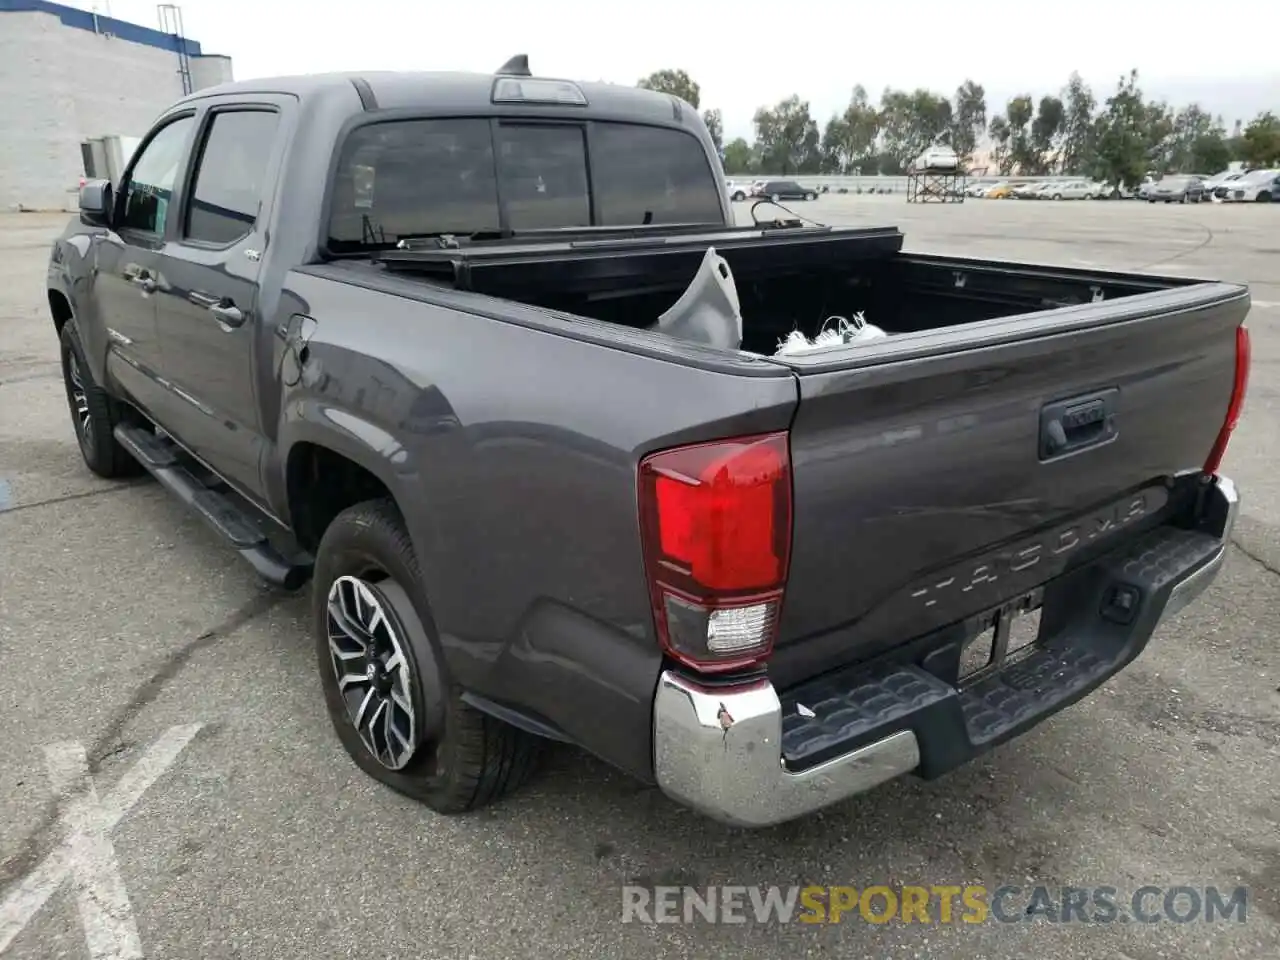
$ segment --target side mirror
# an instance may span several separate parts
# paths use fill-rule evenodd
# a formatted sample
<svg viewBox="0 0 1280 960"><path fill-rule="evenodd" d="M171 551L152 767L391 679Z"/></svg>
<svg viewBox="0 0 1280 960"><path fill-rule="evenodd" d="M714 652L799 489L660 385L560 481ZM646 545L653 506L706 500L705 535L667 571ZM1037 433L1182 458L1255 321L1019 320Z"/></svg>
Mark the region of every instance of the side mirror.
<svg viewBox="0 0 1280 960"><path fill-rule="evenodd" d="M109 227L113 200L113 193L109 180L88 180L79 189L79 207L80 219L83 224L91 226Z"/></svg>

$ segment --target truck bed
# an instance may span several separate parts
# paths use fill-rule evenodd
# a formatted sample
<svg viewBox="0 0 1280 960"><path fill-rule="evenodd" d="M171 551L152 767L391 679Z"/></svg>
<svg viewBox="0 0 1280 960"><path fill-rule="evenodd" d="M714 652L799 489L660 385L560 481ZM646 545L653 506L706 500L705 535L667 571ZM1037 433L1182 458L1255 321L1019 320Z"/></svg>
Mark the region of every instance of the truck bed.
<svg viewBox="0 0 1280 960"><path fill-rule="evenodd" d="M647 328L681 296L710 246L731 265L744 323L742 350L770 356L792 329L814 336L829 317L858 314L891 334L918 334L1004 318L1018 318L1017 328L1026 333L1042 324L1027 325L1027 315L1194 286L1196 280L1049 267L1009 262L907 254L901 251L903 235L894 228L786 229L731 228L720 232L688 228L652 237L625 232L532 235L519 243L476 243L453 249L413 249L388 253L381 258L389 270L572 315L641 330ZM850 352L823 353L821 364L850 362ZM916 335L909 344L918 349L929 339ZM982 330L984 341L998 335L996 327Z"/></svg>
<svg viewBox="0 0 1280 960"><path fill-rule="evenodd" d="M790 231L586 241L553 252L541 245L393 256L387 268L444 288L456 287L632 329L618 343L624 349L662 335L642 331L683 292L710 242L731 263L744 317L744 349L769 356L763 366L783 365L794 375L796 403L789 430L794 505L790 573L769 674L781 689L847 663L863 661L949 625L967 622L1014 598L1031 597L1038 587L1182 510L1223 423L1235 382L1236 332L1250 306L1247 289L1232 284L902 253L897 231ZM894 336L804 356L771 358L778 341L794 328L812 335L829 315L858 312ZM404 277L387 279L403 291Z"/></svg>

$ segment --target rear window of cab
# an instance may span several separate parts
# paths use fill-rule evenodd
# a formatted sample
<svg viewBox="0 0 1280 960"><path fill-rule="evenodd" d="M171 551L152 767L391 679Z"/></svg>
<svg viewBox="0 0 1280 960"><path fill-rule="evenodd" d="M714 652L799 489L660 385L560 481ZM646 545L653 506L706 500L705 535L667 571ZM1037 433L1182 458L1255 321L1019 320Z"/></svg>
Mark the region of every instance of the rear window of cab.
<svg viewBox="0 0 1280 960"><path fill-rule="evenodd" d="M332 254L391 247L401 239L444 234L465 235L511 230L677 223L724 223L720 184L699 139L683 130L613 122L534 122L480 118L388 120L353 129L343 144L330 200L328 247Z"/></svg>

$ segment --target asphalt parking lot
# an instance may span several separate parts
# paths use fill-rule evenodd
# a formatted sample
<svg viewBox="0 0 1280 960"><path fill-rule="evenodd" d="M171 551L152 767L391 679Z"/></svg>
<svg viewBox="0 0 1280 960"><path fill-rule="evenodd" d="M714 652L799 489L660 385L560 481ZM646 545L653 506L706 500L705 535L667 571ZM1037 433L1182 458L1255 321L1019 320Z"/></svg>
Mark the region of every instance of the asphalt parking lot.
<svg viewBox="0 0 1280 960"><path fill-rule="evenodd" d="M46 254L66 216L0 215L0 704L0 957L293 958L762 958L801 956L1173 960L1275 959L1280 933L1280 208L974 200L955 205L908 205L899 197L830 196L791 208L825 222L897 223L914 250L1241 280L1252 284L1253 369L1248 401L1225 464L1244 496L1233 550L1215 587L1156 638L1143 657L1092 697L971 766L933 783L897 782L805 821L751 833L711 824L573 750L556 748L535 781L513 798L471 816L445 819L373 783L349 762L331 731L320 696L302 597L280 597L154 482L106 483L87 473L72 435L43 288ZM840 925L622 924L622 885L808 884L1113 886L1125 894L1142 886L1249 887L1246 922L1010 922L872 925L853 915ZM72 744L82 745L100 806L112 824L66 874L55 782L84 785Z"/></svg>

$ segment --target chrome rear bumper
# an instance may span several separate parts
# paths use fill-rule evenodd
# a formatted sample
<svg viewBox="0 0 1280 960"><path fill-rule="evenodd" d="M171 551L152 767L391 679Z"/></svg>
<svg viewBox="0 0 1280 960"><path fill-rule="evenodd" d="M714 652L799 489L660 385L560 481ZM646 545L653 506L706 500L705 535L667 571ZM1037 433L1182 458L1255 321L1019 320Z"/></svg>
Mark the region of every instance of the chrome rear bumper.
<svg viewBox="0 0 1280 960"><path fill-rule="evenodd" d="M901 716L886 727L880 738L800 771L789 770L783 757L783 708L778 693L766 678L726 687L698 681L668 669L660 675L654 706L654 759L656 780L667 796L718 821L739 826L760 827L795 819L914 771L922 765L922 744L916 733L929 739L932 725L938 736L954 736L954 724L965 725L960 709L944 725L920 712ZM1168 576L1152 603L1162 603L1126 650L1117 651L1114 667L1104 664L1073 690L1064 686L1060 706L1048 703L1043 716L1075 700L1085 685L1092 688L1126 665L1145 646L1153 626L1177 614L1204 592L1220 571L1238 511L1237 489L1229 479L1219 478L1211 489L1203 514L1201 551L1193 566L1170 563L1166 556L1135 556L1133 562L1161 568L1149 583ZM932 702L964 696L940 680L921 674L920 680L944 688ZM991 745L974 743L974 754ZM1042 716L1028 718L1022 725L1039 721Z"/></svg>
<svg viewBox="0 0 1280 960"><path fill-rule="evenodd" d="M800 773L787 772L781 757L782 707L773 686L765 679L748 686L722 690L701 686L668 670L661 675L655 703L656 775L662 790L674 799L719 821L742 826L763 826L794 819L914 770L921 758L915 734L909 729Z"/></svg>

